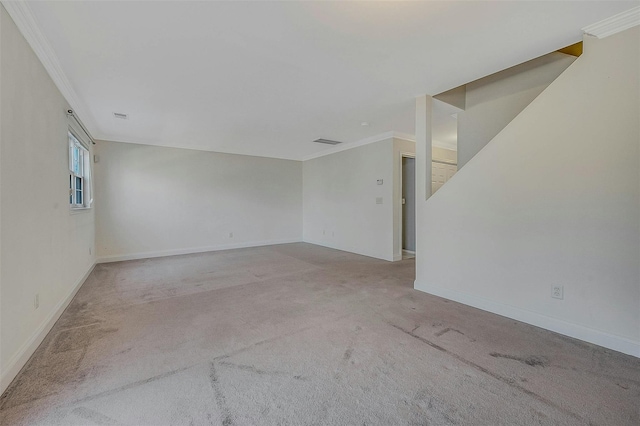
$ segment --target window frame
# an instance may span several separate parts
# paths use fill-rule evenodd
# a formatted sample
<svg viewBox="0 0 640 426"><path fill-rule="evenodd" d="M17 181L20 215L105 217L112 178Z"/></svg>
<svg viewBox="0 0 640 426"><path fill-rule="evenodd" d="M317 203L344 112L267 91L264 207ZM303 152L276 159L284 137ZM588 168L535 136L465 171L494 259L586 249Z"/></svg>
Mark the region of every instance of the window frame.
<svg viewBox="0 0 640 426"><path fill-rule="evenodd" d="M71 212L91 209L92 204L91 181L91 151L87 145L72 128L68 128L68 158L69 162L68 166L69 178L69 205ZM74 157L76 151L78 155L77 163ZM78 164L78 170L75 170L75 164ZM77 186L78 181L81 184ZM77 201L80 197L80 202Z"/></svg>

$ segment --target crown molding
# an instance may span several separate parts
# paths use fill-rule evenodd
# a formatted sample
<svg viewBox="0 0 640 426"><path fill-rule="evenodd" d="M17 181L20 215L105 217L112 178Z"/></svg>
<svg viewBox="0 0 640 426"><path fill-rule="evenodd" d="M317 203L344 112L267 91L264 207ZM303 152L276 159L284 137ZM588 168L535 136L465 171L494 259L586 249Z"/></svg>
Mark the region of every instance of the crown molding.
<svg viewBox="0 0 640 426"><path fill-rule="evenodd" d="M582 29L585 34L597 37L599 39L607 37L635 26L640 25L640 6L638 6L593 24L587 26Z"/></svg>
<svg viewBox="0 0 640 426"><path fill-rule="evenodd" d="M93 118L85 104L83 103L66 76L58 59L52 47L45 36L40 29L33 13L26 1L15 1L1 0L2 4L30 46L61 93L75 113L83 122L91 133L95 134L97 127Z"/></svg>
<svg viewBox="0 0 640 426"><path fill-rule="evenodd" d="M415 135L398 132L392 132L394 138L403 140L411 142L415 142Z"/></svg>

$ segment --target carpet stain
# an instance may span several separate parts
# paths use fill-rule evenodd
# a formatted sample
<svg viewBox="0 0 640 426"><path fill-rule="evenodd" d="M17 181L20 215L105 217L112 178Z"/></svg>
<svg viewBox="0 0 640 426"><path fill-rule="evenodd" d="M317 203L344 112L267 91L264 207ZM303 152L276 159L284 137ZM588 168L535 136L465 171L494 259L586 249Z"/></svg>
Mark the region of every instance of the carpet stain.
<svg viewBox="0 0 640 426"><path fill-rule="evenodd" d="M258 369L255 367L251 365L234 364L229 362L223 361L222 361L218 364L222 365L253 373L260 375L271 374L279 374L279 372L277 372L269 373L263 370Z"/></svg>
<svg viewBox="0 0 640 426"><path fill-rule="evenodd" d="M117 393L153 382L173 375L180 372L181 372L193 367L192 366L188 366L178 369L174 370L154 376L138 381L134 382L109 390L105 391L95 394L84 397L74 401L69 405L74 405L97 399L106 396L112 395Z"/></svg>
<svg viewBox="0 0 640 426"><path fill-rule="evenodd" d="M113 419L103 414L85 407L79 407L72 410L72 413L85 420L91 421L93 424L102 425L118 425L119 423Z"/></svg>
<svg viewBox="0 0 640 426"><path fill-rule="evenodd" d="M530 366L537 367L537 366L546 367L550 361L545 357L539 356L535 356L521 357L512 355L497 353L494 352L489 355L496 358L503 358L517 361Z"/></svg>
<svg viewBox="0 0 640 426"><path fill-rule="evenodd" d="M401 327L391 323L387 323L391 326L437 350L442 352L473 368L494 378L520 391L529 396L574 418L583 423L588 424L587 421L578 415L564 408L526 388L516 383L511 380L491 371L448 350L436 344Z"/></svg>
<svg viewBox="0 0 640 426"><path fill-rule="evenodd" d="M594 424L640 425L636 404L640 389L638 361L592 346L568 345L554 334L463 307L413 291L414 269L401 268L398 275L382 273L394 266L355 257L333 251L326 262L318 262L318 269L251 287L246 285L256 263L243 252L228 256L243 278L221 273L209 253L195 263L192 256L99 265L0 402L0 424L114 424L114 420L127 424L163 423L152 400L170 415L165 421L179 424L284 424L403 424L412 425L483 424ZM543 385L574 382L583 393L546 394ZM269 250L289 252L302 259L305 245L284 245ZM548 355L548 368L526 362L530 355ZM257 261L266 262L269 275L280 272L280 265L269 257ZM553 356L528 349L547 345L554 348ZM125 400L129 409L112 411L111 402ZM369 279L354 283L354 271L368 275ZM109 326L121 329L93 340ZM192 369L182 373L164 372L188 365ZM576 413L588 422L560 411L558 406ZM497 334L483 322L506 328ZM543 402L525 387L554 403ZM73 405L76 400L86 397L89 402ZM516 336L529 331L526 341ZM535 374L535 384L525 382ZM404 295L412 292L414 302ZM388 327L392 322L403 327Z"/></svg>
<svg viewBox="0 0 640 426"><path fill-rule="evenodd" d="M236 364L226 361L219 361L218 364L229 367L253 373L258 375L281 376L290 376L290 373L282 371L268 371L256 368L255 366L251 365ZM307 380L303 376L297 375L292 377L297 380Z"/></svg>
<svg viewBox="0 0 640 426"><path fill-rule="evenodd" d="M443 330L442 330L439 332L435 333L435 336L439 337L451 331L464 335L464 333L456 329L447 327Z"/></svg>
<svg viewBox="0 0 640 426"><path fill-rule="evenodd" d="M209 376L212 388L213 389L216 402L221 413L222 421L222 426L228 426L233 425L233 417L232 417L224 395L222 392L219 381L219 379L214 362L210 362L210 367Z"/></svg>
<svg viewBox="0 0 640 426"><path fill-rule="evenodd" d="M117 355L122 354L124 354L129 352L134 348L130 347L128 348L127 348L118 352L117 351Z"/></svg>
<svg viewBox="0 0 640 426"><path fill-rule="evenodd" d="M118 331L118 328L103 328L98 324L91 325L64 330L59 332L52 344L52 352L57 353L80 349L89 346L93 340L97 340L107 335Z"/></svg>
<svg viewBox="0 0 640 426"><path fill-rule="evenodd" d="M251 365L234 364L226 361L219 361L218 364L228 367L233 368L252 373L262 376L278 376L291 377L296 380L305 381L309 381L309 378L301 375L297 375L291 376L291 374L283 371L268 371L259 369Z"/></svg>
<svg viewBox="0 0 640 426"><path fill-rule="evenodd" d="M46 363L43 365L38 363L34 363L32 359L23 370L23 375L16 379L0 398L0 410L15 407L42 399L55 394L56 390L51 390L51 386L62 385L66 383L78 383L84 381L88 373L87 371L78 371L86 353L87 349L84 347L78 350L63 352L57 356L54 363Z"/></svg>
<svg viewBox="0 0 640 426"><path fill-rule="evenodd" d="M74 315L82 312L87 310L88 306L87 302L78 303L80 302L76 303L73 303L68 306L67 311L69 314Z"/></svg>
<svg viewBox="0 0 640 426"><path fill-rule="evenodd" d="M345 352L343 356L343 360L346 361L348 361L351 357L353 352L353 348L348 348Z"/></svg>
<svg viewBox="0 0 640 426"><path fill-rule="evenodd" d="M0 411L3 410L16 407L33 402L38 400L55 394L55 391L49 391L39 395L34 396L29 392L30 388L23 383L23 378L13 381L9 387L0 398ZM23 387L27 387L27 395L23 395L23 392L20 392ZM24 379L28 381L28 378Z"/></svg>

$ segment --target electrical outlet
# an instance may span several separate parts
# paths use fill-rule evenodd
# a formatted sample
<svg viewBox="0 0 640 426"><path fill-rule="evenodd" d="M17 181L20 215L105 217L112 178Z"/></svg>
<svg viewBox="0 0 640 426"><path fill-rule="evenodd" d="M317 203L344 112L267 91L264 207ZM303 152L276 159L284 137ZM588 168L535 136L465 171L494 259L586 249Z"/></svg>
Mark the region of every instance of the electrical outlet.
<svg viewBox="0 0 640 426"><path fill-rule="evenodd" d="M376 197L376 204L383 204L383 197Z"/></svg>
<svg viewBox="0 0 640 426"><path fill-rule="evenodd" d="M39 307L39 293L35 295L34 300L34 309L38 309Z"/></svg>
<svg viewBox="0 0 640 426"><path fill-rule="evenodd" d="M563 286L561 285L552 285L552 292L551 297L554 298L559 299L563 299Z"/></svg>

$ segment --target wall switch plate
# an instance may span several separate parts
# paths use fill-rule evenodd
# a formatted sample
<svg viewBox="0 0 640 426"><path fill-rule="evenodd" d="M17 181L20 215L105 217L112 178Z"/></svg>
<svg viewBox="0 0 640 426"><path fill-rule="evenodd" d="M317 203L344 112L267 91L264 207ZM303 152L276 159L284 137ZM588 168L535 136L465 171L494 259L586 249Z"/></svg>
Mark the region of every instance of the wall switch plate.
<svg viewBox="0 0 640 426"><path fill-rule="evenodd" d="M376 197L376 204L383 204L383 197Z"/></svg>
<svg viewBox="0 0 640 426"><path fill-rule="evenodd" d="M233 238L233 232L230 232L229 234L229 238Z"/></svg>
<svg viewBox="0 0 640 426"><path fill-rule="evenodd" d="M383 179L378 179L377 181L377 185L383 185Z"/></svg>
<svg viewBox="0 0 640 426"><path fill-rule="evenodd" d="M36 294L34 298L34 309L38 309L39 307L39 294Z"/></svg>
<svg viewBox="0 0 640 426"><path fill-rule="evenodd" d="M552 285L552 292L551 297L554 298L559 299L563 299L563 286L561 285Z"/></svg>

